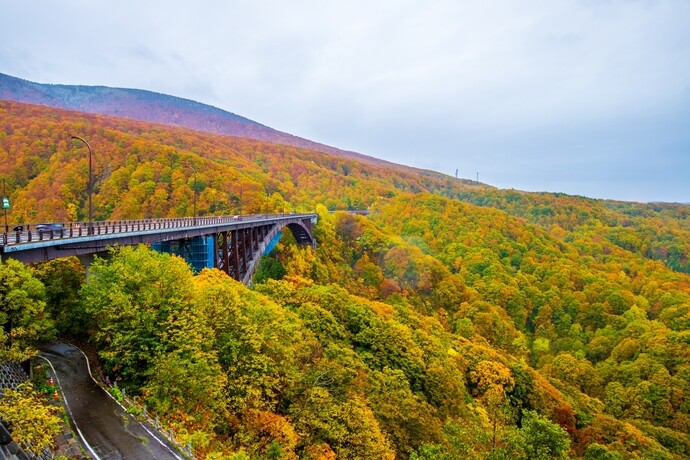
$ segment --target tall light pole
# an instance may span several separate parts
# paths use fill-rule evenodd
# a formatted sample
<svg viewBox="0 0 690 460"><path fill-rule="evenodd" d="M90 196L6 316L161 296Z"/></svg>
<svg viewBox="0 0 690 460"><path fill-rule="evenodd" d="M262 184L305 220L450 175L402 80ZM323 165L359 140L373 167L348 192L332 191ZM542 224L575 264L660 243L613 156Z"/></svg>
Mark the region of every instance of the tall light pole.
<svg viewBox="0 0 690 460"><path fill-rule="evenodd" d="M193 193L194 191L193 198L193 225L196 226L197 220L196 222L197 210L196 204L197 200L197 174L196 168L195 166L191 164L187 164L187 168L188 168L192 169L193 173L194 182Z"/></svg>
<svg viewBox="0 0 690 460"><path fill-rule="evenodd" d="M7 218L7 210L10 207L8 198L7 198L5 186L5 178L3 178L3 205L4 217L5 229L5 233L8 233L9 231L8 223Z"/></svg>
<svg viewBox="0 0 690 460"><path fill-rule="evenodd" d="M197 179L196 168L193 167L194 184L193 205L193 225L196 226L197 222L196 223L197 211Z"/></svg>
<svg viewBox="0 0 690 460"><path fill-rule="evenodd" d="M89 220L87 232L88 236L93 234L93 219L92 196L93 189L92 176L92 150L90 146L87 141L80 137L71 135L71 138L78 140L84 143L87 147L89 151L89 169L88 192L88 218Z"/></svg>
<svg viewBox="0 0 690 460"><path fill-rule="evenodd" d="M238 205L238 213L241 217L242 213L242 209L243 195L243 185L241 181L240 183L240 191Z"/></svg>

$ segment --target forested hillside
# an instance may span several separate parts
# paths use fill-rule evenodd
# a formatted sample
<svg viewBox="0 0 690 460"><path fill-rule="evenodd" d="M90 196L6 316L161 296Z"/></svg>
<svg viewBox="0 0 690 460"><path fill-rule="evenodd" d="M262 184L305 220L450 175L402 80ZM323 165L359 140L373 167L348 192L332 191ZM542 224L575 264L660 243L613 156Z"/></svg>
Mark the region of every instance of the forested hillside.
<svg viewBox="0 0 690 460"><path fill-rule="evenodd" d="M538 225L562 240L587 232L646 258L663 261L676 271L690 272L690 206L675 204L649 204L617 202L554 194L500 190L432 172L388 168L279 144L266 143L108 117L76 113L0 100L0 170L13 204L10 216L13 222L62 221L84 220L87 213L88 152L83 145L70 139L71 134L86 138L94 150L94 214L97 219L191 216L191 201L197 187L199 214L312 210L317 203L331 209L365 209L381 198L389 198L401 192L431 192L484 207L494 207Z"/></svg>
<svg viewBox="0 0 690 460"><path fill-rule="evenodd" d="M77 135L88 140L94 151L94 215L97 219L190 216L195 175L199 197L197 205L200 215L244 212L270 212L295 209L313 209L316 203L322 203L331 209L366 208L380 196L392 196L398 191L436 190L453 186L449 179L444 181L411 172L397 171L284 145L257 142L246 139L211 135L186 130L8 102L0 102L0 164L15 206L11 218L18 223L49 219L66 220L84 219L88 173L88 152L84 146L71 140L69 135Z"/></svg>
<svg viewBox="0 0 690 460"><path fill-rule="evenodd" d="M181 259L142 248L122 248L92 266L88 283L78 262L68 259L44 263L18 279L2 270L6 323L32 304L32 315L45 315L44 334L53 331L92 343L106 372L176 432L182 444L190 443L199 458L417 459L496 458L690 459L690 276L690 206L624 203L553 194L500 190L430 174L386 168L286 146L2 101L0 105L0 167L12 200L11 222L84 220L89 157L83 145L69 141L72 134L87 138L95 152L95 211L97 219L189 216L196 183L199 214L250 212L318 211L317 249L299 247L287 233L273 253L264 258L251 290L213 269L194 275ZM23 301L8 308L6 292L28 290L36 302ZM329 210L368 207L368 218ZM20 352L30 354L30 342Z"/></svg>
<svg viewBox="0 0 690 460"><path fill-rule="evenodd" d="M8 75L0 73L0 99L95 114L100 114L173 126L178 126L215 134L227 135L282 144L355 159L379 165L397 166L388 162L371 157L325 145L279 131L243 117L212 106L186 99L144 90L95 86L43 84L32 82Z"/></svg>

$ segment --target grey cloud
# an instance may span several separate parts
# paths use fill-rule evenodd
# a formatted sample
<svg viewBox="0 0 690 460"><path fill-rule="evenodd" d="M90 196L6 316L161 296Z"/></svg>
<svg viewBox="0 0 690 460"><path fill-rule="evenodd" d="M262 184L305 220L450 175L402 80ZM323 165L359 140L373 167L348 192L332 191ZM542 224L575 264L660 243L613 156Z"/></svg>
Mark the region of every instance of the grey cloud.
<svg viewBox="0 0 690 460"><path fill-rule="evenodd" d="M12 20L0 32L0 71L39 82L94 84L148 89L209 103L293 134L397 162L436 169L453 175L456 167L500 187L561 191L590 196L647 200L690 201L689 135L690 79L690 3L684 0L634 1L525 1L493 0L485 2L425 1L337 2L311 0L289 4L276 0L258 2L201 0L193 3L180 1L62 2L0 0L0 7Z"/></svg>

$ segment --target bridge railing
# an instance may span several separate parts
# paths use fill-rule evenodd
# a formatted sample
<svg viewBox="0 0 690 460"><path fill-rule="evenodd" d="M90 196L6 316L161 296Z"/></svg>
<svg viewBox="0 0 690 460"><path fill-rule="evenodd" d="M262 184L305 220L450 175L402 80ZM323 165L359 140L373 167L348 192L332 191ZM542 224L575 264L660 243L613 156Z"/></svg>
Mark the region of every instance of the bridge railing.
<svg viewBox="0 0 690 460"><path fill-rule="evenodd" d="M14 227L11 231L3 232L0 244L4 246L30 242L123 233L182 228L191 228L212 225L219 225L238 222L245 220L266 219L272 219L280 217L295 217L287 214L257 214L255 215L214 216L126 220L94 221L90 226L88 222L75 222L55 225L51 227L45 224L30 224L25 226L21 225ZM36 228L44 225L50 228Z"/></svg>

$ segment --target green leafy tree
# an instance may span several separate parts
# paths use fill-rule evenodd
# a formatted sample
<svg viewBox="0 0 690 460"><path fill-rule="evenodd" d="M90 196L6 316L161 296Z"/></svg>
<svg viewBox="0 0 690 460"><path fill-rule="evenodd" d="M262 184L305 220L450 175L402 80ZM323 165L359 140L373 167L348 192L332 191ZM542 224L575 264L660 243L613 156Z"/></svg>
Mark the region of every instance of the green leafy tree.
<svg viewBox="0 0 690 460"><path fill-rule="evenodd" d="M34 277L30 268L15 260L10 259L0 264L0 363L19 362L29 359L37 354L37 350L32 346L32 342L39 339L50 339L54 333L54 324L46 311L45 296L45 289L42 283Z"/></svg>
<svg viewBox="0 0 690 460"><path fill-rule="evenodd" d="M89 280L81 292L86 311L90 316L96 342L107 369L119 375L127 383L139 388L146 382L159 358L174 348L175 322L185 309L190 308L193 287L191 270L181 258L155 252L142 246L112 249L110 261L98 258L92 265Z"/></svg>
<svg viewBox="0 0 690 460"><path fill-rule="evenodd" d="M286 274L285 267L279 258L276 250L275 249L268 254L262 255L259 265L253 277L253 283L261 283L269 279L281 280Z"/></svg>
<svg viewBox="0 0 690 460"><path fill-rule="evenodd" d="M519 430L524 439L525 458L531 460L566 459L570 445L570 440L566 431L554 423L533 411L524 411L522 421L522 426Z"/></svg>
<svg viewBox="0 0 690 460"><path fill-rule="evenodd" d="M622 460L623 457L618 453L610 450L605 446L597 443L593 443L588 446L584 456L584 460Z"/></svg>
<svg viewBox="0 0 690 460"><path fill-rule="evenodd" d="M167 414L189 433L197 431L207 433L213 432L216 427L225 425L228 416L226 400L227 377L220 365L216 354L211 346L212 342L206 339L212 335L210 328L204 326L204 318L199 316L197 311L191 310L180 314L184 317L178 320L176 336L173 340L173 350L159 357L153 364L151 376L143 389L143 393L150 408L160 414Z"/></svg>
<svg viewBox="0 0 690 460"><path fill-rule="evenodd" d="M445 451L446 450L442 445L434 444L425 444L420 446L416 451L412 452L409 458L411 460L454 460L457 458L455 456Z"/></svg>
<svg viewBox="0 0 690 460"><path fill-rule="evenodd" d="M85 268L76 257L66 257L47 261L33 266L35 276L44 284L46 293L46 309L55 320L56 328L63 334L71 334L78 337L85 338L88 325L87 316L80 301L79 291L86 280Z"/></svg>
<svg viewBox="0 0 690 460"><path fill-rule="evenodd" d="M218 270L204 270L194 279L197 303L210 321L211 335L219 362L228 377L227 394L229 410L240 414L252 409L275 411L304 371L303 366L309 359L316 345L310 333L304 329L297 315L235 281Z"/></svg>
<svg viewBox="0 0 690 460"><path fill-rule="evenodd" d="M410 455L412 451L424 443L430 444L440 441L442 429L440 421L436 416L434 408L419 396L412 393L404 373L400 370L393 370L387 367L380 372L372 372L370 380L371 387L367 394L373 411L381 427L390 438L399 457L404 458Z"/></svg>
<svg viewBox="0 0 690 460"><path fill-rule="evenodd" d="M303 442L308 445L324 442L330 446L339 458L353 458L377 460L391 460L396 457L389 442L364 398L354 395L340 401L332 396L325 388L316 387L298 404L293 407L292 411L295 418L298 431L303 437Z"/></svg>
<svg viewBox="0 0 690 460"><path fill-rule="evenodd" d="M512 418L506 393L513 389L515 381L509 368L500 362L484 360L479 362L476 366L470 373L470 381L475 385L476 393L484 403L487 409L487 414L491 423L491 450L496 449L500 440L501 427L509 424Z"/></svg>

